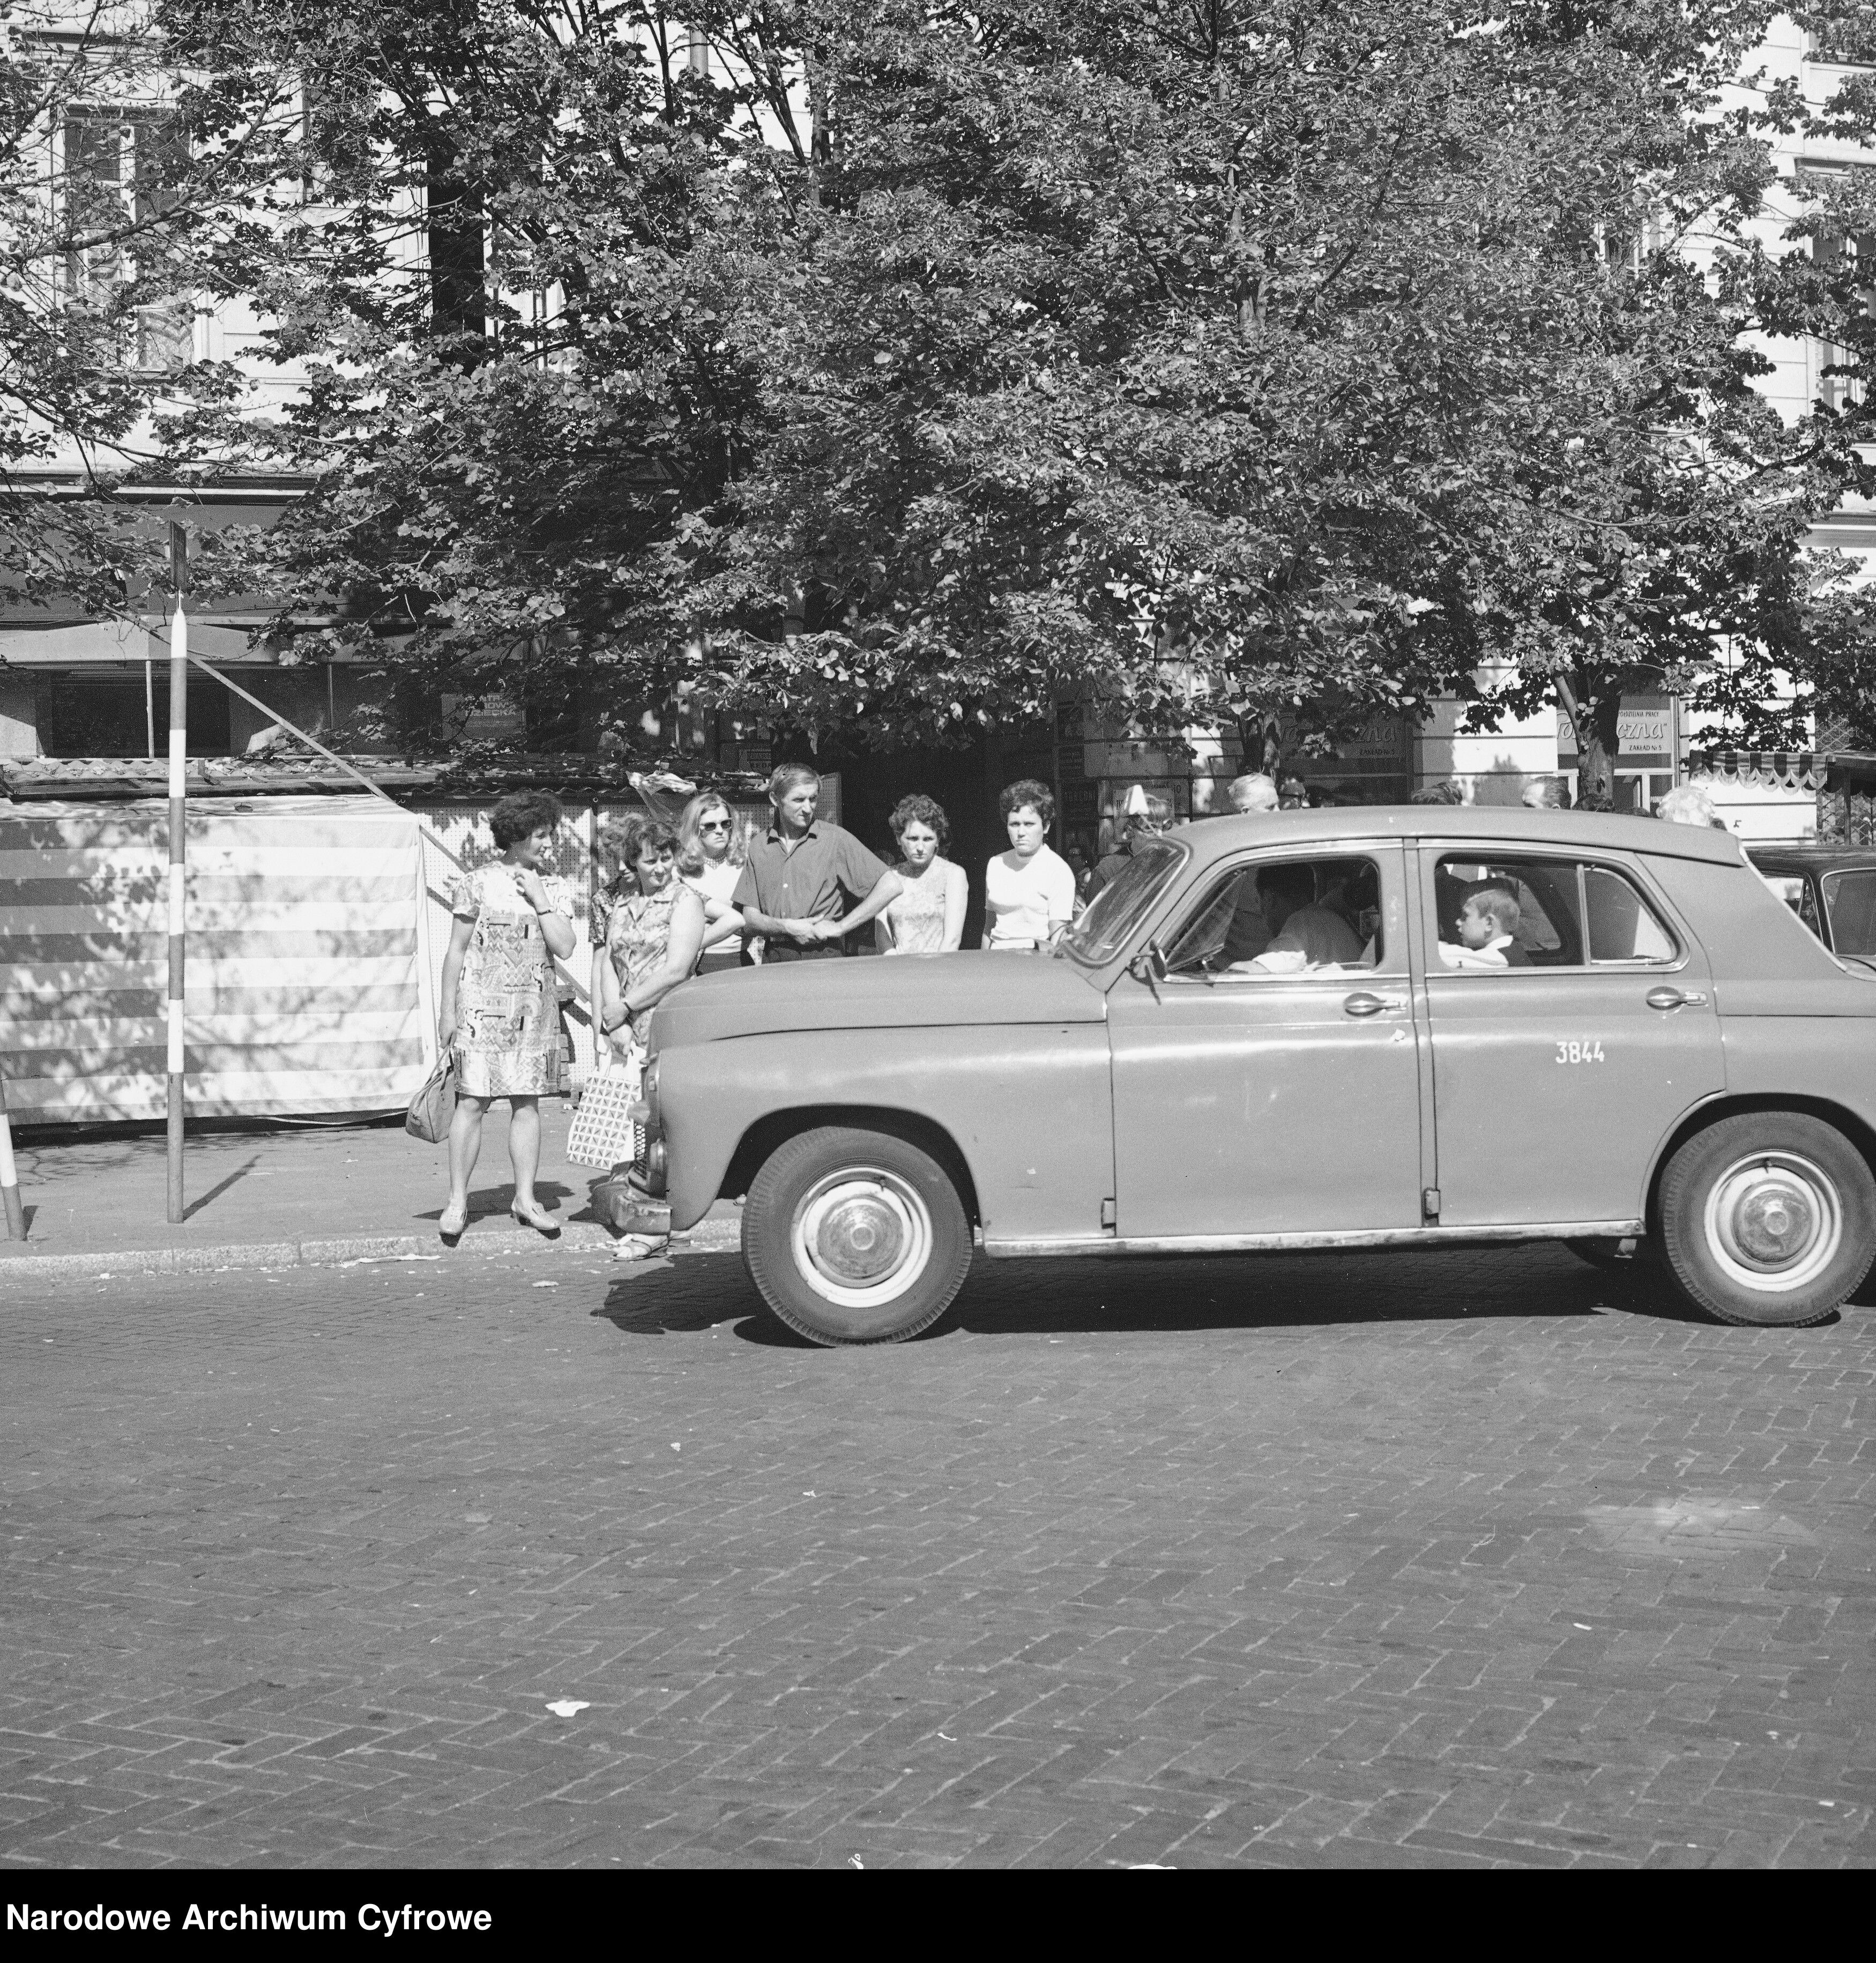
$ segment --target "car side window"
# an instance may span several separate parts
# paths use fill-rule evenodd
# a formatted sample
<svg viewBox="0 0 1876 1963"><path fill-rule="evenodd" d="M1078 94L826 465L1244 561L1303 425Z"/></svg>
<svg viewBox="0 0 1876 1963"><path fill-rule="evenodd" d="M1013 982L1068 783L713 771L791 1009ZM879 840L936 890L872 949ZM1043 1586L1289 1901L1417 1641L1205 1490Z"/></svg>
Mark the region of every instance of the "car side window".
<svg viewBox="0 0 1876 1963"><path fill-rule="evenodd" d="M1441 857L1434 872L1435 937L1432 951L1441 969L1477 973L1537 967L1573 969L1671 963L1679 957L1676 939L1627 873L1615 866L1568 859L1491 857L1456 853Z"/></svg>
<svg viewBox="0 0 1876 1963"><path fill-rule="evenodd" d="M1169 975L1220 982L1254 984L1289 975L1370 971L1386 964L1380 867L1372 859L1355 857L1305 860L1291 859L1238 863L1205 885L1164 943Z"/></svg>
<svg viewBox="0 0 1876 1963"><path fill-rule="evenodd" d="M1826 873L1823 882L1824 900L1830 927L1831 944L1838 953L1868 958L1876 954L1876 869Z"/></svg>

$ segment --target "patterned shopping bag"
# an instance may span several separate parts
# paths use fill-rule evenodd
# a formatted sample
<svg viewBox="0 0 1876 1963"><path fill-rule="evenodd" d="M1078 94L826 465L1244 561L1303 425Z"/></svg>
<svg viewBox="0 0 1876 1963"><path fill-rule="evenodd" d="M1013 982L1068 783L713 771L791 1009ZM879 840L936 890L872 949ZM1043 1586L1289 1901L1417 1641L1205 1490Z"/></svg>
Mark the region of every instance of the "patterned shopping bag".
<svg viewBox="0 0 1876 1963"><path fill-rule="evenodd" d="M624 1061L610 1053L586 1084L569 1134L566 1155L574 1164L601 1168L637 1160L640 1146L640 1129L628 1114L642 1091L642 1066L637 1057Z"/></svg>

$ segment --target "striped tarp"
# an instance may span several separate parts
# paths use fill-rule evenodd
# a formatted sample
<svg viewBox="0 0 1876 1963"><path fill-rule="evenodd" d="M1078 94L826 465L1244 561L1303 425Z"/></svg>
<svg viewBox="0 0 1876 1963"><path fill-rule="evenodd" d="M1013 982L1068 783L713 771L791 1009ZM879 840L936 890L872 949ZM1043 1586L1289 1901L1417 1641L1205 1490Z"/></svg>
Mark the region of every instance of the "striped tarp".
<svg viewBox="0 0 1876 1963"><path fill-rule="evenodd" d="M314 797L191 803L188 842L187 1106L191 1117L361 1113L399 1110L422 1081L434 1048L420 949L418 828L415 817L372 798ZM16 1122L159 1119L165 1107L167 810L161 800L113 804L41 803L0 806L0 1068Z"/></svg>

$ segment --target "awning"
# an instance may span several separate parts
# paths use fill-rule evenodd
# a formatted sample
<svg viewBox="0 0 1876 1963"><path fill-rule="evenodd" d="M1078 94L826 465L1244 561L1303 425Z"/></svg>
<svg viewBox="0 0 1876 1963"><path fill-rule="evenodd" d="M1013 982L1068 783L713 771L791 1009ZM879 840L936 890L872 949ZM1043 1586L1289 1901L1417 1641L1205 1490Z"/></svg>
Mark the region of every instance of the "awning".
<svg viewBox="0 0 1876 1963"><path fill-rule="evenodd" d="M1813 752L1714 748L1691 750L1688 758L1690 772L1711 774L1723 781L1789 789L1867 796L1876 795L1876 754L1841 751Z"/></svg>

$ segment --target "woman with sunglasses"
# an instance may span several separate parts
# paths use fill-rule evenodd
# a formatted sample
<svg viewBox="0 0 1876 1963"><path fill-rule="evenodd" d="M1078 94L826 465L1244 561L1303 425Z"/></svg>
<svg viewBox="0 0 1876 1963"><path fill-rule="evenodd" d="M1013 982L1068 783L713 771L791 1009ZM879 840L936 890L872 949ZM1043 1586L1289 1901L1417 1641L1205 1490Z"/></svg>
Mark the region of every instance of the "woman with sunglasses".
<svg viewBox="0 0 1876 1963"><path fill-rule="evenodd" d="M727 802L717 793L705 792L691 799L681 812L678 827L677 870L682 882L705 901L707 922L699 972L707 972L739 965L752 939L743 934L741 914L731 904L746 858L742 830ZM751 962L760 960L759 941L746 957Z"/></svg>

